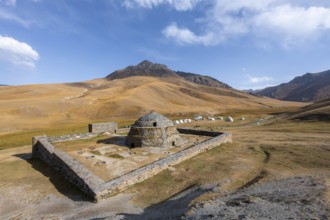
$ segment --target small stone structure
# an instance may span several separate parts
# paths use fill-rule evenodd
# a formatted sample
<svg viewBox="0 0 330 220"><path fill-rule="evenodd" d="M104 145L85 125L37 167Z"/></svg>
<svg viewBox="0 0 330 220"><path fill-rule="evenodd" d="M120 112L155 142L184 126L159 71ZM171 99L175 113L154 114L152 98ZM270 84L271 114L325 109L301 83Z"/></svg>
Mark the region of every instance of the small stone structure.
<svg viewBox="0 0 330 220"><path fill-rule="evenodd" d="M106 123L99 123L89 124L88 127L89 132L94 133L101 133L105 132L116 133L116 132L118 128L118 124L114 122L108 122Z"/></svg>
<svg viewBox="0 0 330 220"><path fill-rule="evenodd" d="M127 142L128 146L132 147L160 147L177 146L182 143L182 139L179 134L173 122L164 116L159 114L156 112L152 112L145 115L137 120L131 127L127 137Z"/></svg>
<svg viewBox="0 0 330 220"><path fill-rule="evenodd" d="M209 136L209 139L180 151L154 162L127 173L119 177L106 181L97 176L83 165L66 153L55 148L52 143L56 142L72 140L90 138L98 135L95 133L88 133L72 135L67 135L56 137L39 136L32 139L32 158L38 158L46 163L62 174L69 182L77 187L87 195L96 201L104 199L134 184L142 181L155 175L171 166L175 165L196 155L220 145L220 144L233 141L230 133L224 133L209 131L186 129L182 128L174 131L185 134ZM162 123L161 129L166 129L167 127L171 127L167 120L156 120ZM154 122L146 120L141 121L147 125Z"/></svg>

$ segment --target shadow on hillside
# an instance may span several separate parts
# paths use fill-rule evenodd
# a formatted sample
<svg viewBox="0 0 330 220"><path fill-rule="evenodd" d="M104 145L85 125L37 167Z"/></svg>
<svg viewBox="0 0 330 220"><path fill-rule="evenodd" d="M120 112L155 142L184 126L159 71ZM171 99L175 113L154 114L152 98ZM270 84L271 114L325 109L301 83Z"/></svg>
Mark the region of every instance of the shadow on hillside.
<svg viewBox="0 0 330 220"><path fill-rule="evenodd" d="M27 161L32 167L33 168L42 174L50 180L50 181L61 194L65 196L74 201L88 201L92 202L92 200L86 196L79 190L70 184L62 175L47 164L44 162L38 159L32 158L32 154L30 153L24 153L22 154L16 154L12 156L14 156L22 159Z"/></svg>
<svg viewBox="0 0 330 220"><path fill-rule="evenodd" d="M307 121L330 121L330 114L306 114L306 115L295 117L293 114L293 119Z"/></svg>
<svg viewBox="0 0 330 220"><path fill-rule="evenodd" d="M144 209L144 212L141 214L126 214L122 213L123 219L127 220L131 220L160 219L180 219L184 217L184 213L189 210L189 205L191 201L205 193L210 191L213 189L205 189L197 187L193 187L183 191L175 196L167 200L153 205Z"/></svg>

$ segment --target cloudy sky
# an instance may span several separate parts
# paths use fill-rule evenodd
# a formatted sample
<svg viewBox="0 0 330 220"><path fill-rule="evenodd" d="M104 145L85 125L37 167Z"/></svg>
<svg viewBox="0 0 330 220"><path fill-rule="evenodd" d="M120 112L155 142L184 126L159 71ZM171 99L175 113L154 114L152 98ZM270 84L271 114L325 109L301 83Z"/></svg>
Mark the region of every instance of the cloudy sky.
<svg viewBox="0 0 330 220"><path fill-rule="evenodd" d="M103 77L117 69L121 69L129 65L136 64L146 59L153 62L165 64L172 69L209 75L238 89L259 88L288 81L294 77L309 72L318 72L330 69L330 0L96 0L0 0L0 83L13 85L81 81Z"/></svg>

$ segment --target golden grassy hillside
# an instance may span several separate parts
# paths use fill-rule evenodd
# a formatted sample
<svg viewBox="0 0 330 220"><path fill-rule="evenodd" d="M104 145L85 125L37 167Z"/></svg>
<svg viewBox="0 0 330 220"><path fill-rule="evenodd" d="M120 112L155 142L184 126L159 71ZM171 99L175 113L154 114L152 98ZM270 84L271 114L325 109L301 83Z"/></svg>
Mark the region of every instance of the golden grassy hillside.
<svg viewBox="0 0 330 220"><path fill-rule="evenodd" d="M168 77L164 78L144 76L137 76L116 80L98 79L79 83L49 84L0 87L0 132L2 142L11 139L16 143L17 136L11 136L16 134L25 135L23 140L31 140L31 136L45 134L51 135L68 132L75 133L80 130L67 130L73 128L86 129L86 124L91 122L108 121L115 121L128 124L143 114L153 110L172 117L183 117L183 115L229 113L233 114L242 110L259 111L273 111L284 108L300 107L304 104L298 103L281 101L268 98L261 98L230 89L209 87L189 82L182 79Z"/></svg>
<svg viewBox="0 0 330 220"><path fill-rule="evenodd" d="M264 109L303 106L299 103L285 102L267 98L262 98L249 95L238 91L219 88L211 88L187 82L183 80L167 78L167 79L148 77L132 77L123 79L110 81L103 79L98 79L81 83L51 84L0 87L0 128L2 133L11 129L18 129L41 128L50 126L81 123L93 121L112 120L118 118L127 118L132 119L151 110L154 110L167 115L184 114L207 113L211 114L225 112L232 110L247 109Z"/></svg>

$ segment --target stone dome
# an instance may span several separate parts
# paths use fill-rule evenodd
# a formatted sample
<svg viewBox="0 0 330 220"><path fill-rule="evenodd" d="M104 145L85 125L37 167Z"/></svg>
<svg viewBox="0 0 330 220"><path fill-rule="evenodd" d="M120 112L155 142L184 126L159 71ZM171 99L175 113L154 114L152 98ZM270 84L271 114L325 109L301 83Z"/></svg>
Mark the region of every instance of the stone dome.
<svg viewBox="0 0 330 220"><path fill-rule="evenodd" d="M136 121L132 126L137 127L165 127L172 126L174 125L172 121L166 117L156 112L152 112L143 116Z"/></svg>
<svg viewBox="0 0 330 220"><path fill-rule="evenodd" d="M161 115L156 112L152 112L143 116L136 121L131 127L127 137L127 143L131 148L138 147L171 147L178 146L182 143L182 139L179 134L173 122L164 116Z"/></svg>

